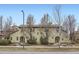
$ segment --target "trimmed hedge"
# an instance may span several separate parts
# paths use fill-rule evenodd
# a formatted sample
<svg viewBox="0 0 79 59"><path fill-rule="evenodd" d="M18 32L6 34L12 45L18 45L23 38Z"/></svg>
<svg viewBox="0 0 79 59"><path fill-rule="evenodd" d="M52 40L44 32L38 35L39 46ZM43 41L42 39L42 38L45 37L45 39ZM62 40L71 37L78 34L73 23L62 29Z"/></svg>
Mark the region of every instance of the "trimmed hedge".
<svg viewBox="0 0 79 59"><path fill-rule="evenodd" d="M11 44L11 41L9 40L0 40L0 45L7 45Z"/></svg>
<svg viewBox="0 0 79 59"><path fill-rule="evenodd" d="M41 37L40 40L41 44L46 45L48 45L48 39L44 38Z"/></svg>
<svg viewBox="0 0 79 59"><path fill-rule="evenodd" d="M37 44L36 40L38 40L34 38L32 39L27 40L27 43L30 44Z"/></svg>

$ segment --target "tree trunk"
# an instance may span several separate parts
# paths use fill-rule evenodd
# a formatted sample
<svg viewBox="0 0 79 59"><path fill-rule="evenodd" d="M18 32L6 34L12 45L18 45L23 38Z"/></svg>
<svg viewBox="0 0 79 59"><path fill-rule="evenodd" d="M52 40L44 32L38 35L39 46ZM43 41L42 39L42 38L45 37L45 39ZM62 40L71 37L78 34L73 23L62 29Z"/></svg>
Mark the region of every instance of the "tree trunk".
<svg viewBox="0 0 79 59"><path fill-rule="evenodd" d="M46 41L48 45L48 28L46 26L45 30L46 34Z"/></svg>
<svg viewBox="0 0 79 59"><path fill-rule="evenodd" d="M30 40L32 40L32 28L30 26Z"/></svg>

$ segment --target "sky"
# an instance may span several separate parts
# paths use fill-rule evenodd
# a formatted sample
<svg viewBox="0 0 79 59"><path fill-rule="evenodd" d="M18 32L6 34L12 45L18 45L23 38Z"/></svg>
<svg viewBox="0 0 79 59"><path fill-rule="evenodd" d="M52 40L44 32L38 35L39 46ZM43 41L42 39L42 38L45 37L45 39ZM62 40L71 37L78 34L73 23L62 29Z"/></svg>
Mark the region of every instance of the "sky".
<svg viewBox="0 0 79 59"><path fill-rule="evenodd" d="M57 5L55 4L0 4L0 16L3 16L4 17L3 22L7 17L11 16L12 18L13 23L17 24L15 25L20 25L24 22L22 22L23 18L23 14L22 14L21 10L24 10L25 14L25 24L26 22L27 16L30 14L34 16L34 20L36 24L40 23L40 21L43 15L48 13L51 19L55 19L53 17L54 7ZM78 25L79 23L79 5L77 4L62 4L61 7L61 14L64 16L70 15L74 15L77 21L76 22Z"/></svg>

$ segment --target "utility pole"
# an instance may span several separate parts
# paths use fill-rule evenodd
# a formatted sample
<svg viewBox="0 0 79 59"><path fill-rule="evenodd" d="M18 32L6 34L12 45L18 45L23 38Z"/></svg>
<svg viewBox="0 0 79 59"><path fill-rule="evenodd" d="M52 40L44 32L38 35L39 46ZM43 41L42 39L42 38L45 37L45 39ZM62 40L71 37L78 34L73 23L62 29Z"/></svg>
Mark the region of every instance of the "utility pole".
<svg viewBox="0 0 79 59"><path fill-rule="evenodd" d="M24 19L25 15L23 10L20 11L23 13L23 28L22 26L23 34L23 50L24 48L25 39L24 36Z"/></svg>

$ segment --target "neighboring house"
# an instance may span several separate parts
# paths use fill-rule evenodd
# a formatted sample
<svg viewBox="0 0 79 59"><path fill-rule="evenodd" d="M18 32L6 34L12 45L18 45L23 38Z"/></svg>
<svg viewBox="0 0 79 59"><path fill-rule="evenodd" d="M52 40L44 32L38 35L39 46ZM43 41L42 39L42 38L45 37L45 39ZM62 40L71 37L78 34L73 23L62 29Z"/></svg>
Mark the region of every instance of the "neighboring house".
<svg viewBox="0 0 79 59"><path fill-rule="evenodd" d="M70 41L66 31L62 29L61 30L61 34L59 34L58 26L53 25L46 28L48 28L48 41L50 44L57 43L61 43L65 42L69 43ZM25 42L26 44L28 39L29 40L30 39L29 28L30 27L25 26L24 29L24 35L23 37L22 26L19 26L17 31L14 32L10 34L10 40L14 43L19 43L23 41L24 38ZM47 27L36 25L38 26L33 26L32 29L32 38L33 36L36 40L38 45L39 43L40 45L40 38L42 37L46 37L46 35L45 28Z"/></svg>
<svg viewBox="0 0 79 59"><path fill-rule="evenodd" d="M12 27L4 31L0 31L0 38L6 40L11 40L10 37L11 34L17 32L19 30L14 26L12 26Z"/></svg>
<svg viewBox="0 0 79 59"><path fill-rule="evenodd" d="M0 32L0 39L5 39L6 36L5 32L1 31L3 32Z"/></svg>

